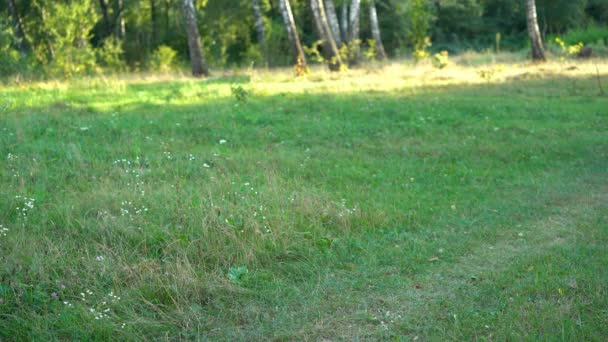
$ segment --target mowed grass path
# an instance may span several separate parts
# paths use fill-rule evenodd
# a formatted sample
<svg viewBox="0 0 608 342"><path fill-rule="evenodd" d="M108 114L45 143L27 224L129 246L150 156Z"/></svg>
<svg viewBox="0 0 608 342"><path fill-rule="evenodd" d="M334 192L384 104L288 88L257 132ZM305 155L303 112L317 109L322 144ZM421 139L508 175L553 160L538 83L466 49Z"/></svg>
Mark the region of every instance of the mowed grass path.
<svg viewBox="0 0 608 342"><path fill-rule="evenodd" d="M382 69L350 72L339 76L317 73L297 81L282 73L223 77L200 81L168 78L155 80L93 79L67 83L41 83L0 88L0 340L38 339L123 340L157 339L234 340L603 340L608 334L608 99L600 95L593 63L572 68L550 64L542 67L523 66L435 69L394 65ZM600 75L606 79L606 65L600 62ZM478 70L491 70L489 77L481 78Z"/></svg>

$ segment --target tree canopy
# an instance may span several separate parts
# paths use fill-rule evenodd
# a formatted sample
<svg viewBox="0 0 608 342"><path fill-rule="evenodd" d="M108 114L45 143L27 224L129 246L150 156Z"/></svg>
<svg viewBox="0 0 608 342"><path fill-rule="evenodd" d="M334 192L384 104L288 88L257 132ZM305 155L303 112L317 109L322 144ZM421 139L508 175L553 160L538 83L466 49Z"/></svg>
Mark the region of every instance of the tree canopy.
<svg viewBox="0 0 608 342"><path fill-rule="evenodd" d="M42 70L46 74L62 74L67 76L91 72L103 68L114 70L159 70L186 63L189 59L188 42L180 0L5 0L0 3L0 56L4 64L0 69L2 75L31 70ZM523 0L362 0L358 13L358 39L350 39L350 48L356 48L355 56L360 58L359 52L375 48L374 27L381 33L382 47L389 57L410 56L415 50L426 49L456 53L467 49L482 50L495 47L500 36L500 48L507 50L522 49L529 45L526 32L526 8ZM279 0L194 0L203 53L211 68L242 66L285 66L294 64L285 23L281 14ZM334 32L349 23L343 17L353 18L353 0L289 0L301 43L310 56L315 54L314 47L319 49L317 56L326 56L331 43L316 24L310 3L325 5L327 20L339 49L346 35ZM608 0L537 0L538 22L542 36L563 33L570 29L592 25L605 26L608 22ZM372 27L370 13L376 13L378 26ZM375 11L367 10L374 3ZM367 56L378 55L371 51Z"/></svg>

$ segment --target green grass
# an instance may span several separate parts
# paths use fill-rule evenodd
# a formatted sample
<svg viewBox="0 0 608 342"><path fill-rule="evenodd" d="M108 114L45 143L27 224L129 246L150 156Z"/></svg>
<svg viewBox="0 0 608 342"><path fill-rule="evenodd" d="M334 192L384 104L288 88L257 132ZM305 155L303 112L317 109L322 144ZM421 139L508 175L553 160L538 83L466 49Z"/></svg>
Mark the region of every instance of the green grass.
<svg viewBox="0 0 608 342"><path fill-rule="evenodd" d="M608 111L608 97L600 96L593 64L579 65L574 72L561 64L541 67L515 66L497 68L492 79L479 78L478 69L450 67L444 71L395 65L336 76L319 73L297 80L280 73L209 79L88 79L66 83L38 83L0 87L0 225L0 293L0 340L139 340L143 339L254 340L603 340L608 334ZM606 63L599 66L605 80Z"/></svg>

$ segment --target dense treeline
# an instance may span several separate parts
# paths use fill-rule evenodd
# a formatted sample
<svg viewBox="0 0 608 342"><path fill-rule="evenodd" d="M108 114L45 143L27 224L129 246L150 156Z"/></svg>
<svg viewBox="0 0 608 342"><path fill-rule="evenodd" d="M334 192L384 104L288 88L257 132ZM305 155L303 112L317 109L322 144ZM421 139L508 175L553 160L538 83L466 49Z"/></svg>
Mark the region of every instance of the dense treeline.
<svg viewBox="0 0 608 342"><path fill-rule="evenodd" d="M432 50L456 53L466 49L482 50L487 49L519 50L529 45L526 28L526 6L524 0L229 0L196 0L193 4L205 61L213 68L250 65L283 66L313 60L325 60L337 70L344 64L355 64L365 59L410 56L414 51ZM189 59L187 33L182 0L3 0L0 4L0 75L34 72L52 75L70 75L95 72L102 69L119 71L130 70L166 70ZM561 34L570 29L590 26L605 27L608 22L608 0L537 0L538 23L542 36ZM284 10L285 4L289 7L303 57L294 58L288 16Z"/></svg>

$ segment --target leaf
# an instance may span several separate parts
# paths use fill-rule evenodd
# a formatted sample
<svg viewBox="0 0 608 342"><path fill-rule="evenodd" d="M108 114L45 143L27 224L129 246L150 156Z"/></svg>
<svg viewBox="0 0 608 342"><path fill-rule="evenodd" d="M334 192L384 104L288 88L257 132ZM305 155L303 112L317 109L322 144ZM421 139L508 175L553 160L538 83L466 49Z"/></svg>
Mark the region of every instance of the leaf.
<svg viewBox="0 0 608 342"><path fill-rule="evenodd" d="M228 279L232 282L238 284L240 284L248 272L248 270L246 266L242 266L237 268L231 267L229 270L228 275Z"/></svg>

